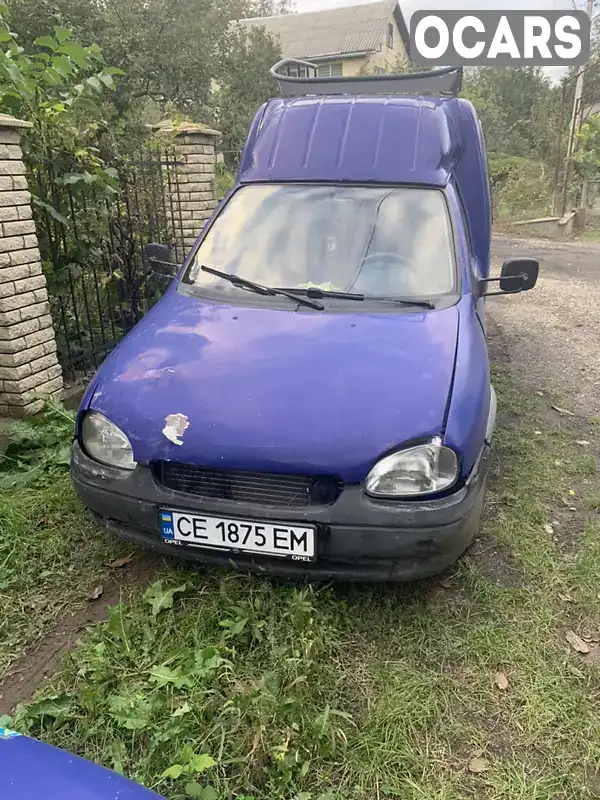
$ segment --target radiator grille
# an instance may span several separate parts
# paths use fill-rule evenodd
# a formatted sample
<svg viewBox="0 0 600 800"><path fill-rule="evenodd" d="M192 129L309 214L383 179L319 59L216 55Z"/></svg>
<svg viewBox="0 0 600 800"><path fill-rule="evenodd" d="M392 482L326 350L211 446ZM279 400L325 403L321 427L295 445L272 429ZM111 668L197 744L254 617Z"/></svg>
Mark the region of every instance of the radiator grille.
<svg viewBox="0 0 600 800"><path fill-rule="evenodd" d="M343 482L338 478L331 476L307 476L227 470L222 470L170 462L161 462L156 465L155 476L159 483L172 490L186 494L215 499L225 499L262 505L306 507L311 506L323 506L332 504L337 500L343 489Z"/></svg>

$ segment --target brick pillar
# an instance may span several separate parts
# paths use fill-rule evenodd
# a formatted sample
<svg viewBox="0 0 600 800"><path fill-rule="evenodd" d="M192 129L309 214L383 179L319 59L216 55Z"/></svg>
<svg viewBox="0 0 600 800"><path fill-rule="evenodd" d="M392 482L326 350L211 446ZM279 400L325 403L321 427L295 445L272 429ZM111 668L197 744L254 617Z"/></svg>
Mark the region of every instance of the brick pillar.
<svg viewBox="0 0 600 800"><path fill-rule="evenodd" d="M62 371L57 361L55 337L32 213L27 181L19 143L22 129L31 127L31 123L18 120L8 115L0 114L0 400L0 415L19 417L38 412L43 406L43 397L60 397L63 386Z"/></svg>
<svg viewBox="0 0 600 800"><path fill-rule="evenodd" d="M176 126L167 122L154 127L160 132L174 135L174 146L177 162L184 162L176 169L177 191L171 193L170 201L174 210L175 220L175 236L181 238L181 227L186 250L191 247L216 206L214 183L216 156L215 145L220 133L203 125L185 122ZM181 212L181 226L179 218Z"/></svg>

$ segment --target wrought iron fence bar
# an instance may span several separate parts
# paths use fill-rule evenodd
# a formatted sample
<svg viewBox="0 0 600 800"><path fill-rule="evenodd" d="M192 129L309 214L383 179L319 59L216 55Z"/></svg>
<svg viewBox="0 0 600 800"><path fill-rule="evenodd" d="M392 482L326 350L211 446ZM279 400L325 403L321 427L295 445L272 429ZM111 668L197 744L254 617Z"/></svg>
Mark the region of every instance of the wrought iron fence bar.
<svg viewBox="0 0 600 800"><path fill-rule="evenodd" d="M95 347L93 351L90 347L87 353L93 354L98 359L106 357L119 343L122 337L119 337L112 341L109 340L105 345L99 345ZM77 372L75 368L81 363L81 357L74 355L62 362L63 369L71 372L73 382L77 379ZM89 371L82 367L81 372L85 374Z"/></svg>
<svg viewBox="0 0 600 800"><path fill-rule="evenodd" d="M49 254L53 265L56 267L58 260L58 252L56 246L56 242L52 237L51 228L52 230L52 224L48 210L44 207L43 213L46 223L42 238L47 240ZM37 176L40 195L40 199L43 203L47 203L47 194L41 169L37 169ZM35 205L34 207L34 214L35 212Z"/></svg>
<svg viewBox="0 0 600 800"><path fill-rule="evenodd" d="M97 270L95 265L92 265L92 271L94 282L96 304L98 311L98 317L100 328L100 332L101 338L103 343L106 343L106 338L104 326L103 313L102 305L101 304Z"/></svg>
<svg viewBox="0 0 600 800"><path fill-rule="evenodd" d="M82 366L85 372L86 366L85 351L79 320L79 315L77 309L77 303L71 271L68 271L68 277L71 296L77 336L82 353Z"/></svg>
<svg viewBox="0 0 600 800"><path fill-rule="evenodd" d="M51 186L54 208L60 214L62 214L62 208L59 196L57 190L56 176L54 167L53 154L50 148L48 146L48 152L50 160L49 167L48 167L51 178ZM55 219L55 222L58 227L59 232L59 237L62 241L64 252L67 253L68 247L66 237L66 231L63 225Z"/></svg>
<svg viewBox="0 0 600 800"><path fill-rule="evenodd" d="M154 231L154 222L152 213L148 213L148 191L144 161L142 161L140 165L140 176L143 194L144 208L145 213L144 216L147 222L147 235L148 233L147 241L152 239ZM141 236L142 222L142 217L140 214L140 234ZM136 195L137 193L137 181L135 181L136 189Z"/></svg>
<svg viewBox="0 0 600 800"><path fill-rule="evenodd" d="M73 358L70 343L66 317L63 300L61 296L57 298L61 315L63 333L68 357L66 363L69 364ZM75 371L71 368L72 378L75 381ZM67 368L63 360L63 369Z"/></svg>
<svg viewBox="0 0 600 800"><path fill-rule="evenodd" d="M128 270L127 274L126 287L129 299L129 305L132 314L137 323L139 317L139 306L137 294L132 280L133 276L131 272L131 263L128 258ZM124 197L125 201L125 206L128 221L132 222L134 218L131 208L131 203L129 195L129 180L125 187L125 193ZM132 234L130 229L130 240L128 243L130 250L132 242L131 240ZM127 329L131 329L130 325Z"/></svg>
<svg viewBox="0 0 600 800"><path fill-rule="evenodd" d="M92 360L97 370L98 364L94 356L95 343L94 338L93 325L91 317L85 284L85 278L83 274L79 277L83 299L84 307L87 319L89 336L90 336Z"/></svg>
<svg viewBox="0 0 600 800"><path fill-rule="evenodd" d="M107 280L105 288L106 292L106 304L108 311L108 315L113 339L116 339L116 334L114 318L109 286L109 280ZM107 262L105 250L106 241L101 242L101 257L104 271L108 279L110 279L110 268Z"/></svg>

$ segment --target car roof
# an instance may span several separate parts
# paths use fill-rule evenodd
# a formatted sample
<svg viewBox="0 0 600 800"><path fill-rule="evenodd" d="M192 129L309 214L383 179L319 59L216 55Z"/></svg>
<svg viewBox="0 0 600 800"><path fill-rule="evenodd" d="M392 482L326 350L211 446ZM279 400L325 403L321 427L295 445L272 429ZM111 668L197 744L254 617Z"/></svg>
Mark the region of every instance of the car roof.
<svg viewBox="0 0 600 800"><path fill-rule="evenodd" d="M370 181L390 183L411 183L445 187L455 163L460 156L461 135L457 119L462 101L454 98L406 97L358 96L305 97L286 99L273 99L264 106L250 135L241 165L240 182L301 180L348 181Z"/></svg>

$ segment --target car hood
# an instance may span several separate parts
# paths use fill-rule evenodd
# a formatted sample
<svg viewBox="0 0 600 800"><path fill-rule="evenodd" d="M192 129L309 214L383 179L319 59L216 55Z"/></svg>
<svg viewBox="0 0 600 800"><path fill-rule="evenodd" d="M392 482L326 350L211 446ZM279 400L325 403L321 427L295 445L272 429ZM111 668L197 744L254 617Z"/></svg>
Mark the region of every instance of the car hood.
<svg viewBox="0 0 600 800"><path fill-rule="evenodd" d="M171 290L126 338L100 369L94 392L90 392L89 407L106 415L128 434L139 464L163 459L222 468L337 475L349 482L360 482L380 455L411 440L441 433L451 389L457 341L459 313L457 308L411 313L323 313L217 305Z"/></svg>

